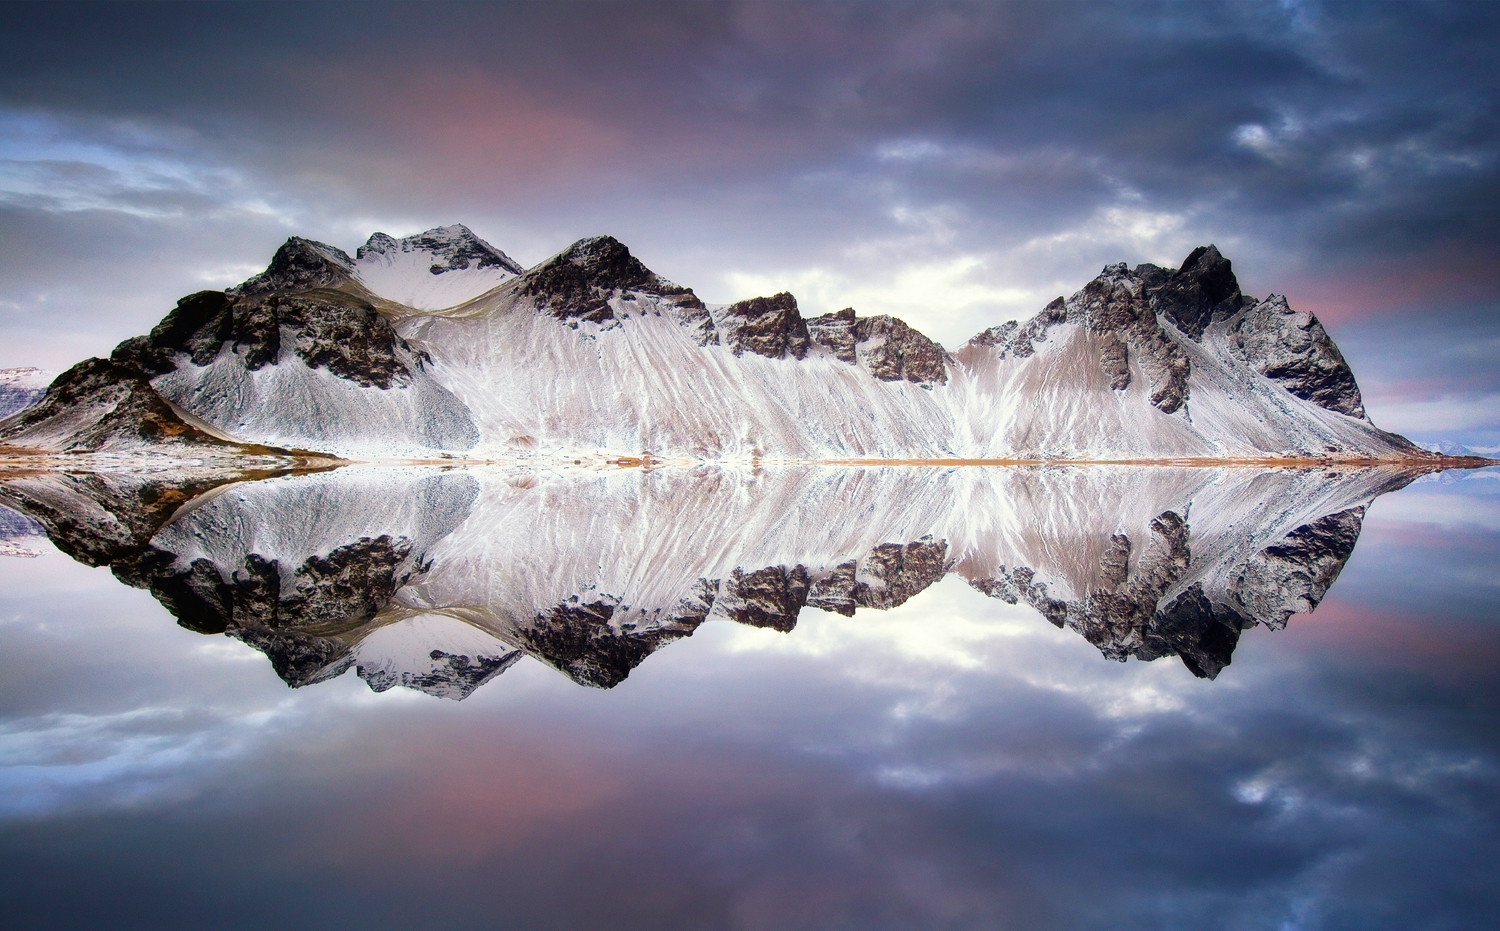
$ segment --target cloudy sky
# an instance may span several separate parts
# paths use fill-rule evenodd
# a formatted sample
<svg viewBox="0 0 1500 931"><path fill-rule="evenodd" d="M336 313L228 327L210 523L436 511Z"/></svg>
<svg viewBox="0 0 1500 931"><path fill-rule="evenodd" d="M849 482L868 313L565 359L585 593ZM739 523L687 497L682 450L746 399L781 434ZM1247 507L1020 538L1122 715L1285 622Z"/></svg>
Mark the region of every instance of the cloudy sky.
<svg viewBox="0 0 1500 931"><path fill-rule="evenodd" d="M185 292L235 283L262 267L287 235L305 235L351 250L377 229L398 235L459 221L527 265L593 233L617 235L654 269L719 302L790 288L813 313L845 307L899 315L950 347L999 320L1029 315L1116 260L1176 265L1194 245L1214 241L1234 262L1247 293L1281 292L1321 316L1355 367L1377 424L1420 438L1500 443L1500 7L1489 4L1328 5L1285 3L952 4L26 5L0 6L0 365L60 369L147 329Z"/></svg>

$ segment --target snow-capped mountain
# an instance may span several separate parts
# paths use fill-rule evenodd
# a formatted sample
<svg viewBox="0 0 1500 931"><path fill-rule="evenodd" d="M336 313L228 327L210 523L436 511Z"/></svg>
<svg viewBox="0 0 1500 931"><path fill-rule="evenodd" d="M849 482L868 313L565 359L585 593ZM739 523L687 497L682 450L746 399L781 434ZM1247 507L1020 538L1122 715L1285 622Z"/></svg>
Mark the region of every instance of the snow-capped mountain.
<svg viewBox="0 0 1500 931"><path fill-rule="evenodd" d="M1441 441L1433 443L1423 444L1423 448L1431 452L1446 456L1465 457L1476 457L1493 458L1500 454L1500 446L1483 446L1467 444L1461 444L1450 441Z"/></svg>
<svg viewBox="0 0 1500 931"><path fill-rule="evenodd" d="M496 287L505 281L525 271L521 266L461 225L454 225L399 239L377 232L358 251L351 268L353 277L377 295L421 311L443 310L462 304Z"/></svg>
<svg viewBox="0 0 1500 931"><path fill-rule="evenodd" d="M715 619L787 631L825 611L846 614L896 607L951 573L985 595L1034 608L1041 619L1077 632L1111 659L1179 657L1195 675L1213 678L1227 665L1242 632L1257 625L1278 628L1317 605L1354 548L1365 509L1377 495L1405 485L1418 471L1381 468L1274 469L1141 467L958 469L794 467L595 470L441 469L353 466L328 472L198 488L55 473L0 479L0 502L42 524L60 548L154 594L188 630L232 636L265 653L290 685L316 684L353 668L377 690L399 685L460 699L528 654L587 686L615 686L655 651Z"/></svg>
<svg viewBox="0 0 1500 931"><path fill-rule="evenodd" d="M35 367L22 367L19 368L0 369L0 419L8 417L30 406L42 397L50 379L47 373Z"/></svg>
<svg viewBox="0 0 1500 931"><path fill-rule="evenodd" d="M1212 246L1196 249L1178 269L1113 264L1074 295L1053 301L1031 320L994 326L951 353L894 317L860 317L852 308L807 320L789 293L715 306L652 272L612 237L589 238L526 271L463 227L445 227L400 240L376 233L354 259L333 247L293 237L277 253L267 270L228 292L202 292L185 298L149 335L121 343L109 360L130 378L142 379L184 418L232 440L366 458L445 456L495 460L548 455L563 459L625 455L687 460L1321 458L1399 458L1429 455L1369 422L1352 372L1317 319L1276 294L1259 301L1240 292L1229 262ZM37 448L90 448L98 439L74 428L73 418L0 422L0 442Z"/></svg>

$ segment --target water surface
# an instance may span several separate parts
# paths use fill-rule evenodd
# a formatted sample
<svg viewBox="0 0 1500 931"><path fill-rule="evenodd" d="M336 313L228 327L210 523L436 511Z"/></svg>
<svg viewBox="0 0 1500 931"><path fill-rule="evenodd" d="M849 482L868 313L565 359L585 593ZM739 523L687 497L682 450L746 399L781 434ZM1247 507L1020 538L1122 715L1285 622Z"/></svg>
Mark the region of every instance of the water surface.
<svg viewBox="0 0 1500 931"><path fill-rule="evenodd" d="M41 538L7 516L11 543L42 555L0 559L0 899L9 927L405 927L447 924L510 928L1461 928L1483 926L1500 903L1490 873L1496 855L1500 471L1392 479L1370 473L1045 470L992 473L868 470L714 475L435 473L290 477L211 490L89 486L127 519ZM1297 549L1297 531L1357 512L1358 544L1342 558ZM1328 576L1337 578L1312 614L1294 613L1281 631L1257 623L1297 600L1296 574ZM700 580L716 583L714 605L681 606ZM338 642L309 662L286 643ZM1195 583L1211 609L1186 612Z"/></svg>

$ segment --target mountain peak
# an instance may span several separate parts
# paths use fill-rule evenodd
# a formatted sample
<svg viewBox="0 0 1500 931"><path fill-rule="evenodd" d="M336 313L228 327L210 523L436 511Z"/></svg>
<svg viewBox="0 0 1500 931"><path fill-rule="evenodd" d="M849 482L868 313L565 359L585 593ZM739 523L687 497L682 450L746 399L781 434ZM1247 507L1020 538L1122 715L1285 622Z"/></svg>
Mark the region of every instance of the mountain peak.
<svg viewBox="0 0 1500 931"><path fill-rule="evenodd" d="M611 236L603 235L580 240L527 273L520 291L525 295L540 298L553 316L566 319L578 318L601 322L614 317L608 302L614 292L637 291L653 295L680 297L679 303L698 308L702 306L690 289L679 286L654 273L635 257L623 243Z"/></svg>
<svg viewBox="0 0 1500 931"><path fill-rule="evenodd" d="M247 296L279 291L299 291L322 287L335 286L347 280L354 270L354 261L342 250L320 242L292 236L278 249L266 270L231 289L230 293Z"/></svg>
<svg viewBox="0 0 1500 931"><path fill-rule="evenodd" d="M1198 246L1184 260L1182 266L1172 273L1154 292L1153 301L1156 310L1164 315L1184 333L1194 340L1199 341L1208 325L1215 320L1225 319L1241 308L1245 302L1229 260L1224 257L1214 245Z"/></svg>
<svg viewBox="0 0 1500 931"><path fill-rule="evenodd" d="M482 294L524 271L521 265L477 236L463 224L452 224L398 239L377 231L357 252L352 271L354 278L377 295L418 310L439 310L458 305Z"/></svg>
<svg viewBox="0 0 1500 931"><path fill-rule="evenodd" d="M429 271L434 275L465 269L499 268L514 275L525 271L517 262L476 235L464 224L452 224L398 239L382 232L373 233L365 245L356 250L357 266L364 267L367 261L382 256L391 257L401 253L429 253L432 259Z"/></svg>

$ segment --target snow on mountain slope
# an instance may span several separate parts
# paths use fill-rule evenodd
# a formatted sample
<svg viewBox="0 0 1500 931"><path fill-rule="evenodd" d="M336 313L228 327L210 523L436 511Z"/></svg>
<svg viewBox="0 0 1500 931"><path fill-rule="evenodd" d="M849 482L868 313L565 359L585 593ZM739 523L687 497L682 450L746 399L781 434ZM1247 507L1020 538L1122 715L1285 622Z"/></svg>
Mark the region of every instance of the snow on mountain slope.
<svg viewBox="0 0 1500 931"><path fill-rule="evenodd" d="M805 320L790 293L713 306L651 271L612 237L587 238L527 272L457 225L398 240L377 233L354 259L333 247L294 237L278 250L267 270L234 289L190 295L148 335L123 342L111 357L122 381L144 379L182 414L233 440L311 449L349 457L579 458L601 454L711 460L784 460L934 458L1133 460L1171 458L1419 458L1428 454L1369 422L1352 372L1314 315L1294 311L1281 295L1258 301L1241 294L1229 263L1211 245L1193 251L1178 270L1114 264L1072 297L1053 301L1031 320L988 329L952 354L893 317L860 318L852 309ZM83 424L73 438L61 419L53 445L100 442Z"/></svg>
<svg viewBox="0 0 1500 931"><path fill-rule="evenodd" d="M482 435L473 455L500 456L531 448L585 453L603 451L706 458L964 458L1365 457L1413 454L1410 444L1369 424L1345 365L1339 404L1359 417L1299 396L1257 366L1277 334L1266 335L1265 308L1284 309L1281 297L1258 303L1241 297L1236 286L1198 322L1196 339L1179 331L1148 289L1147 277L1177 281L1168 270L1112 266L1088 287L1029 322L988 331L950 356L924 338L901 353L902 366L881 355L894 335L869 331L863 343L845 335L859 318L802 320L790 295L713 307L649 273L612 239L586 241L467 306L462 315L409 317L398 330L434 360L434 375L469 406ZM1296 378L1324 362L1324 344L1305 339L1299 355L1270 372ZM542 273L552 266L590 271L556 286ZM1214 252L1200 251L1197 263L1227 275L1227 263ZM1248 354L1236 340L1248 330L1263 344Z"/></svg>
<svg viewBox="0 0 1500 931"><path fill-rule="evenodd" d="M35 367L23 367L19 368L0 369L0 420L8 417L24 409L39 400L44 393L50 378L49 374Z"/></svg>
<svg viewBox="0 0 1500 931"><path fill-rule="evenodd" d="M350 265L353 278L377 295L418 310L435 311L453 307L479 296L525 270L503 253L477 237L464 225L453 225L398 239L377 232L358 250L356 260Z"/></svg>
<svg viewBox="0 0 1500 931"><path fill-rule="evenodd" d="M430 375L427 356L400 339L380 309L356 292L342 288L351 281L341 265L326 262L323 248L295 239L280 249L269 270L234 292L201 292L187 297L147 336L125 341L112 354L114 364L141 375L168 401L227 435L350 457L425 457L470 448L478 437L466 408Z"/></svg>
<svg viewBox="0 0 1500 931"><path fill-rule="evenodd" d="M284 450L236 442L192 414L175 408L136 369L103 359L87 359L57 377L36 402L0 421L0 444L31 454L71 453L76 466L87 465L78 453L98 453L92 461L97 468L112 460L133 460L144 469L152 459L209 460L240 459L259 460L261 469L289 465L292 459Z"/></svg>

